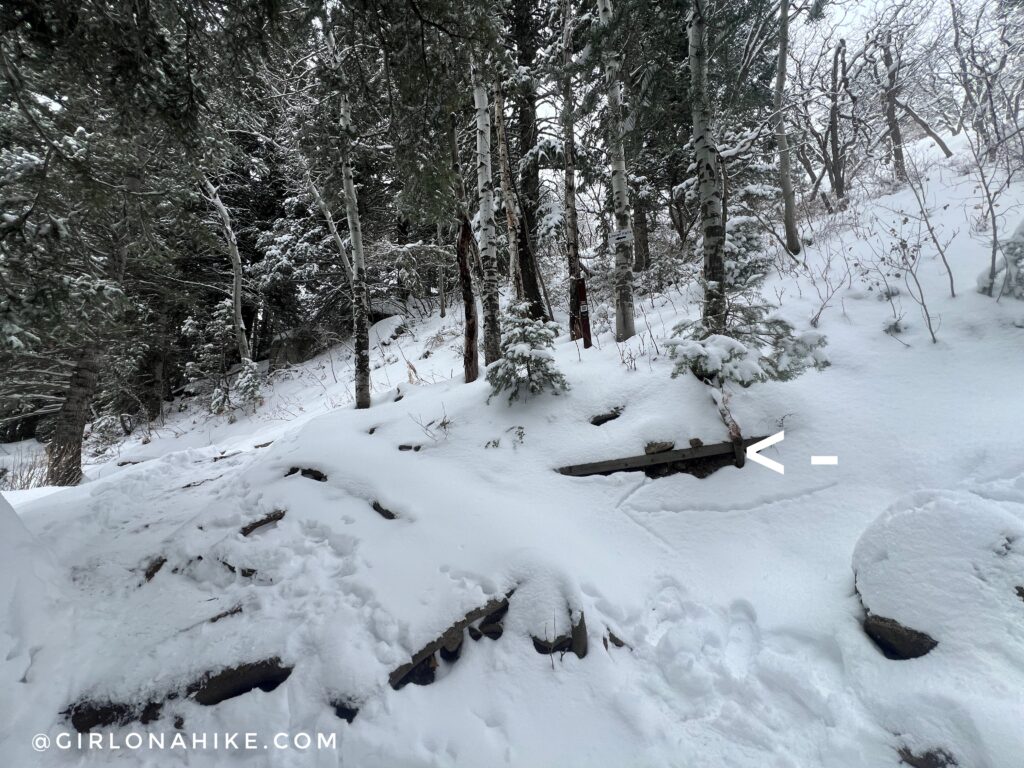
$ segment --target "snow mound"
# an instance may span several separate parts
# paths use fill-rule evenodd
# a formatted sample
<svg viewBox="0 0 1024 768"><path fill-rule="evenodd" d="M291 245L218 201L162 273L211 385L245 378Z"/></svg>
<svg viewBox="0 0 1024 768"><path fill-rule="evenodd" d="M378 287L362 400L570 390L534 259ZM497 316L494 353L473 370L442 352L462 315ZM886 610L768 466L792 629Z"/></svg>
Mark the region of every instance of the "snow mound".
<svg viewBox="0 0 1024 768"><path fill-rule="evenodd" d="M1005 647L1010 654L1024 663L1024 639L1019 630L1024 610L1024 527L1021 504L983 498L976 494L954 491L916 493L908 504L887 511L866 530L856 547L853 560L857 589L868 613L898 622L904 627L925 633L954 653L994 644Z"/></svg>
<svg viewBox="0 0 1024 768"><path fill-rule="evenodd" d="M16 693L36 682L39 676L38 666L46 664L46 654L39 654L52 638L59 604L58 573L51 555L25 526L9 502L0 495L0 687L5 693L0 699L0 743L11 734L25 732L27 720L25 709L19 702Z"/></svg>
<svg viewBox="0 0 1024 768"><path fill-rule="evenodd" d="M7 665L27 658L28 649L41 637L40 624L49 599L53 593L53 585L56 580L56 570L47 552L25 526L11 505L0 494L0 629L0 655Z"/></svg>

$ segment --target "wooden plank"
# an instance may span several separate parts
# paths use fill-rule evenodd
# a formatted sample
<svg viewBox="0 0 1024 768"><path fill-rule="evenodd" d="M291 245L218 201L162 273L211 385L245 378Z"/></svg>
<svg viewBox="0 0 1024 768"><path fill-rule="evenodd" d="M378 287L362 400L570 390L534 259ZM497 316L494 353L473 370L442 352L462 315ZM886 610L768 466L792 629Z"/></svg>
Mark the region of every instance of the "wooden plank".
<svg viewBox="0 0 1024 768"><path fill-rule="evenodd" d="M732 442L719 443L662 452L567 466L558 468L559 473L572 476L582 476L640 469L713 456L730 455L734 453L734 447ZM745 448L765 438L762 437L752 437L742 441Z"/></svg>

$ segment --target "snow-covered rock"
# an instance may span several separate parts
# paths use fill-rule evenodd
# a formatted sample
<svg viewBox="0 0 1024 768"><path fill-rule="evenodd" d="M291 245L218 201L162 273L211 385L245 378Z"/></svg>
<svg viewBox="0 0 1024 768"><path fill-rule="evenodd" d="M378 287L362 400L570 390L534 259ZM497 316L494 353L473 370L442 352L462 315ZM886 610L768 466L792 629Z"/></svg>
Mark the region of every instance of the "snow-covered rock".
<svg viewBox="0 0 1024 768"><path fill-rule="evenodd" d="M25 526L9 502L0 494L0 692L0 743L13 733L23 733L26 726L26 714L23 700L16 695L38 682L40 665L46 665L39 658L39 651L53 640L55 620L58 614L59 576L50 553Z"/></svg>
<svg viewBox="0 0 1024 768"><path fill-rule="evenodd" d="M925 655L936 642L955 653L978 645L1001 644L1024 663L1024 641L1019 630L1024 609L1019 590L1024 582L1024 522L1002 503L967 492L948 491L915 493L909 504L898 506L883 514L865 531L856 548L853 561L857 589L869 617L864 626L886 651L903 658Z"/></svg>

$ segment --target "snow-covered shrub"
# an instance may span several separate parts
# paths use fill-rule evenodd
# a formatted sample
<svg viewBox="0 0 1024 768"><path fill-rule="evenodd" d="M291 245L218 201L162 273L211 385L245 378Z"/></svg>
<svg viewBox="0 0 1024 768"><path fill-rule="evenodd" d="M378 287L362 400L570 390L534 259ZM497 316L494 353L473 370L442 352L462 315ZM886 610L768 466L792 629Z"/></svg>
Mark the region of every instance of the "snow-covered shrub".
<svg viewBox="0 0 1024 768"><path fill-rule="evenodd" d="M107 449L124 439L129 432L125 427L130 425L130 422L126 422L111 414L104 414L95 419L87 428L85 434L85 439L89 453L96 456L102 455Z"/></svg>
<svg viewBox="0 0 1024 768"><path fill-rule="evenodd" d="M672 376L691 371L701 381L731 381L745 387L755 382L767 380L767 374L758 361L759 355L734 338L722 335L711 335L702 340L690 339L682 339L670 340L671 353L677 360Z"/></svg>
<svg viewBox="0 0 1024 768"><path fill-rule="evenodd" d="M182 329L183 336L190 340L195 355L186 363L185 373L195 392L207 398L210 411L215 414L227 413L234 408L258 404L261 394L262 379L256 363L251 360L243 360L239 369L231 362L235 353L235 339L232 304L229 298L217 304L209 317L203 318L193 315L187 319Z"/></svg>
<svg viewBox="0 0 1024 768"><path fill-rule="evenodd" d="M186 375L189 381L194 384L202 380L217 381L226 374L228 366L228 358L234 343L232 312L232 304L230 299L224 299L216 305L209 316L192 315L188 317L182 327L182 334L189 343L193 351L193 357L186 362Z"/></svg>
<svg viewBox="0 0 1024 768"><path fill-rule="evenodd" d="M774 187L766 182L772 178L773 166L757 156L750 147L737 140L743 150L730 158L730 173L738 173L746 182L737 189L726 225L725 262L725 288L727 307L724 334L706 326L702 318L681 323L674 329L674 339L670 340L671 353L678 358L672 376L688 372L709 384L720 385L727 381L745 387L759 381L794 379L809 368L822 369L829 364L824 352L825 336L815 331L798 332L793 326L775 313L777 307L765 298L761 287L774 266L774 252L767 248L757 211L769 211L777 198ZM703 259L702 244L696 248L697 259Z"/></svg>
<svg viewBox="0 0 1024 768"><path fill-rule="evenodd" d="M675 327L675 338L669 340L670 355L677 359L672 376L688 372L709 384L719 384L728 381L744 387L759 381L774 380L787 381L795 378L810 368L821 370L830 364L824 349L827 341L823 334L810 330L797 333L791 324L776 316L765 316L756 324L738 329L731 329L734 335L704 334L704 325L699 321L685 321Z"/></svg>
<svg viewBox="0 0 1024 768"><path fill-rule="evenodd" d="M230 410L230 399L228 390L224 387L219 386L214 388L213 392L211 393L209 406L211 413L218 415L223 414Z"/></svg>
<svg viewBox="0 0 1024 768"><path fill-rule="evenodd" d="M549 387L557 394L558 390L568 389L568 384L563 375L556 368L552 349L558 330L557 324L548 321L532 319L529 315L529 305L524 302L512 306L502 319L501 358L489 367L486 378L492 387L492 392L488 399L503 391L509 391L509 403L518 398L521 391L531 394L539 394Z"/></svg>
<svg viewBox="0 0 1024 768"><path fill-rule="evenodd" d="M824 349L827 341L824 335L816 331L795 332L786 323L787 331L773 340L772 351L764 363L770 379L784 381L795 378L810 368L821 370L830 364Z"/></svg>
<svg viewBox="0 0 1024 768"><path fill-rule="evenodd" d="M240 405L245 406L251 405L255 408L261 401L262 380L257 363L251 360L243 360L242 367L235 381L234 392Z"/></svg>
<svg viewBox="0 0 1024 768"><path fill-rule="evenodd" d="M3 455L3 462L0 466L0 490L5 491L25 490L46 485L47 466L46 455L43 451L22 450Z"/></svg>
<svg viewBox="0 0 1024 768"><path fill-rule="evenodd" d="M251 406L254 410L262 401L262 390L263 378L260 373L257 363L251 360L244 360L233 378L225 378L215 387L210 395L209 406L211 412L218 415L229 413L238 408L245 408ZM231 421L235 420L232 415Z"/></svg>
<svg viewBox="0 0 1024 768"><path fill-rule="evenodd" d="M609 305L605 302L601 302L596 304L590 312L590 316L593 335L598 336L612 330L614 326L613 311Z"/></svg>
<svg viewBox="0 0 1024 768"><path fill-rule="evenodd" d="M677 360L673 376L689 371L702 381L717 385L729 381L745 387L757 381L793 379L809 368L822 369L830 364L824 351L826 337L816 331L797 332L789 322L775 314L776 307L762 296L761 286L773 264L753 217L736 216L728 221L725 265L728 301L725 334L714 334L701 319L678 323L669 342L670 352Z"/></svg>

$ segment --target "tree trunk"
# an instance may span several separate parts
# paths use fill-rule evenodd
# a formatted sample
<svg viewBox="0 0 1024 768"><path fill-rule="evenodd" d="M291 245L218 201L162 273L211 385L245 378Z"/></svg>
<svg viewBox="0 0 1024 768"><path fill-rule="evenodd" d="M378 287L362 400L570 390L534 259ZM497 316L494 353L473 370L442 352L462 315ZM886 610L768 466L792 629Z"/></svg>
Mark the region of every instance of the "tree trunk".
<svg viewBox="0 0 1024 768"><path fill-rule="evenodd" d="M325 202L308 169L306 169L306 181L308 190L316 203L323 217L334 242L351 287L353 279L353 269L330 209Z"/></svg>
<svg viewBox="0 0 1024 768"><path fill-rule="evenodd" d="M908 105L896 98L894 103L907 114L910 118L916 122L941 150L947 159L952 157L953 153L944 141L919 114Z"/></svg>
<svg viewBox="0 0 1024 768"><path fill-rule="evenodd" d="M703 319L708 334L723 334L726 329L727 310L724 262L725 226L723 197L724 193L719 154L712 131L707 76L707 36L703 9L695 2L688 17L689 62L691 78L690 91L693 136L703 239L705 296Z"/></svg>
<svg viewBox="0 0 1024 768"><path fill-rule="evenodd" d="M839 101L841 82L841 72L845 75L845 40L840 39L833 54L831 73L831 91L829 95L829 114L827 131L828 141L828 150L824 153L829 177L830 185L837 200L841 200L846 197L845 182L845 164L839 136Z"/></svg>
<svg viewBox="0 0 1024 768"><path fill-rule="evenodd" d="M789 0L781 0L780 13L779 49L774 98L776 138L779 154L779 172L783 203L783 216L786 248L791 255L797 256L801 250L801 243L796 221L795 195L792 178L791 157L783 112L788 50L789 14Z"/></svg>
<svg viewBox="0 0 1024 768"><path fill-rule="evenodd" d="M479 366L477 345L478 327L477 309L473 290L471 268L471 256L473 248L473 238L471 225L468 218L464 216L460 224L456 247L456 251L465 319L463 361L465 383L471 383L479 377Z"/></svg>
<svg viewBox="0 0 1024 768"><path fill-rule="evenodd" d="M61 486L76 485L82 480L81 459L84 429L89 420L91 402L98 388L100 369L101 347L97 342L90 340L83 345L75 361L64 400L55 418L53 435L47 447L47 484ZM109 260L105 269L105 276L112 282L119 285L123 282L127 266L128 248L122 243L117 243L113 250L113 257Z"/></svg>
<svg viewBox="0 0 1024 768"><path fill-rule="evenodd" d="M351 134L351 117L347 96L343 95L341 128L346 137L342 153L342 179L352 253L353 341L355 360L355 408L360 409L369 408L371 403L370 393L369 330L369 311L365 269L365 263L358 206L357 192L354 185L351 158L351 150L348 138Z"/></svg>
<svg viewBox="0 0 1024 768"><path fill-rule="evenodd" d="M635 240L634 245L634 273L646 271L650 265L649 223L648 218L649 214L647 204L643 199L639 198L635 202L633 219Z"/></svg>
<svg viewBox="0 0 1024 768"><path fill-rule="evenodd" d="M585 338L585 346L589 346L590 333L589 328L589 312L585 317L581 312L581 306L585 300L585 291L579 255L579 236L576 197L574 98L571 69L572 65L572 27L573 21L571 0L563 0L562 8L563 16L562 44L563 66L561 82L562 100L561 123L563 138L564 170L564 218L569 281L570 337L574 340Z"/></svg>
<svg viewBox="0 0 1024 768"><path fill-rule="evenodd" d="M84 429L89 420L89 407L98 385L100 366L99 346L90 342L80 352L75 362L64 401L56 417L53 434L47 448L47 485L72 486L82 482L81 460Z"/></svg>
<svg viewBox="0 0 1024 768"><path fill-rule="evenodd" d="M502 191L503 206L505 211L509 252L509 273L515 289L517 300L523 300L523 285L521 275L519 237L519 220L518 203L513 188L508 146L505 128L504 109L504 98L500 82L494 92L494 113L499 155L499 168Z"/></svg>
<svg viewBox="0 0 1024 768"><path fill-rule="evenodd" d="M978 103L976 92L976 82L971 73L971 68L968 63L968 56L963 47L962 16L962 10L958 0L950 0L951 20L951 26L953 34L953 46L958 62L958 78L964 97L964 105L960 119L960 124L969 120L979 138L981 145L989 146L989 132ZM959 134L959 125L954 134Z"/></svg>
<svg viewBox="0 0 1024 768"><path fill-rule="evenodd" d="M477 343L478 331L478 319L472 279L471 262L475 244L465 202L465 187L458 155L457 124L457 115L452 112L450 124L450 141L452 156L452 166L456 187L455 192L457 212L457 230L456 254L464 312L464 343L463 358L465 383L471 383L479 377L479 367Z"/></svg>
<svg viewBox="0 0 1024 768"><path fill-rule="evenodd" d="M513 94L516 110L520 159L521 163L519 168L520 218L526 220L526 228L530 235L531 250L535 253L537 244L534 235L540 188L538 163L531 153L537 142L537 87L532 75L538 50L538 26L534 18L536 7L534 0L513 0L512 15L512 32L516 49L517 64L524 75L518 78L518 82Z"/></svg>
<svg viewBox="0 0 1024 768"><path fill-rule="evenodd" d="M342 182L352 256L353 334L353 343L355 362L355 408L364 409L371 407L368 323L369 308L365 272L365 263L357 194L353 179L353 171L351 157L351 143L353 132L351 109L340 54L337 49L333 32L325 22L324 33L331 65L340 93L339 125L341 136L341 149Z"/></svg>
<svg viewBox="0 0 1024 768"><path fill-rule="evenodd" d="M476 134L477 188L479 201L480 251L483 272L482 297L484 333L484 351L485 365L489 365L500 359L500 334L499 305L493 185L491 161L491 129L487 90L480 80L478 74L474 72L473 81L474 102L476 113Z"/></svg>
<svg viewBox="0 0 1024 768"><path fill-rule="evenodd" d="M680 197L677 193L678 182L677 169L675 163L669 162L666 170L669 181L668 190L668 211L670 221L679 238L680 251L685 254L687 247L690 232L694 225L684 204L680 201Z"/></svg>
<svg viewBox="0 0 1024 768"><path fill-rule="evenodd" d="M163 351L158 348L147 355L145 365L149 373L146 383L146 387L143 399L147 419L152 421L162 414L163 401L166 388L165 369L165 359Z"/></svg>
<svg viewBox="0 0 1024 768"><path fill-rule="evenodd" d="M898 182L906 182L908 178L903 150L902 132L897 115L898 75L898 66L893 59L890 32L886 34L881 44L883 61L885 68L886 86L883 92L884 107L895 177Z"/></svg>
<svg viewBox="0 0 1024 768"><path fill-rule="evenodd" d="M540 287L539 270L532 249L526 216L519 218L519 232L520 274L524 289L524 297L529 306L529 316L534 319L545 319L549 317Z"/></svg>
<svg viewBox="0 0 1024 768"><path fill-rule="evenodd" d="M538 247L535 230L540 194L540 177L538 161L533 151L537 143L537 86L532 76L538 49L539 28L534 16L536 5L535 0L514 0L512 29L517 51L517 62L521 71L528 74L521 79L515 91L515 103L517 116L520 163L518 193L520 235L518 245L520 261L520 276L525 300L530 303L530 316L536 319L547 318L539 280Z"/></svg>
<svg viewBox="0 0 1024 768"><path fill-rule="evenodd" d="M242 269L240 256L235 235L228 210L220 198L218 190L209 180L204 177L203 184L208 199L218 213L221 223L222 230L228 247L228 252L232 267L233 281L232 292L233 324L237 347L240 358L243 362L252 358L242 315Z"/></svg>
<svg viewBox="0 0 1024 768"><path fill-rule="evenodd" d="M446 307L447 301L445 279L445 269L442 263L438 268L438 283L440 310L440 317L445 319L446 313ZM437 243L439 248L443 247L443 243L442 226L440 222L437 225Z"/></svg>
<svg viewBox="0 0 1024 768"><path fill-rule="evenodd" d="M614 281L616 324L616 340L621 342L635 335L635 329L633 309L632 234L630 226L629 201L623 140L620 70L620 55L616 52L607 52L604 59L610 121L609 130L609 143L611 158L611 187L615 221L615 231L612 237L615 244L615 260ZM598 0L600 23L607 28L611 26L613 15L611 0Z"/></svg>

